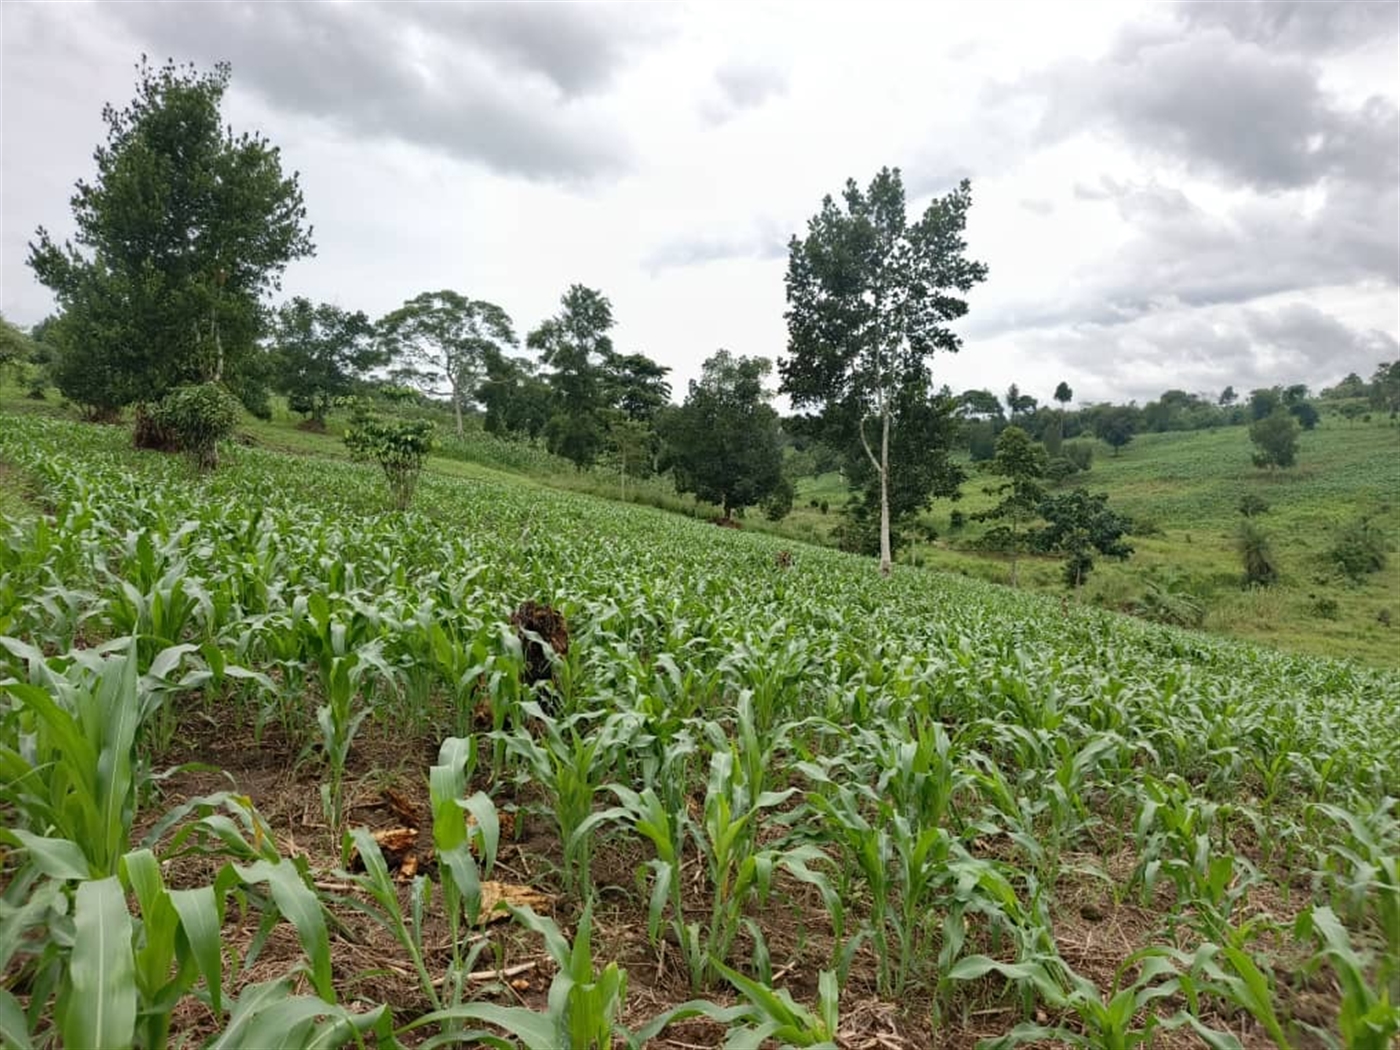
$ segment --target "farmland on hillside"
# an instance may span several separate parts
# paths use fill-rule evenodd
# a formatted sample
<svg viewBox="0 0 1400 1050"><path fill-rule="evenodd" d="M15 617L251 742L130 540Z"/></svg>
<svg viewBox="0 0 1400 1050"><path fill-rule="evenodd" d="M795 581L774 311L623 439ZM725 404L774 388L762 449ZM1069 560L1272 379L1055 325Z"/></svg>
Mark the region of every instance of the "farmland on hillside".
<svg viewBox="0 0 1400 1050"><path fill-rule="evenodd" d="M1298 466L1287 471L1261 471L1251 464L1248 438L1242 427L1142 435L1116 457L1100 443L1090 472L1066 483L1108 494L1110 505L1135 520L1134 555L1127 563L1101 562L1085 590L1087 602L1157 617L1172 610L1154 606L1153 599L1187 599L1204 629L1290 649L1339 657L1354 657L1376 666L1400 666L1400 639L1386 622L1400 615L1400 565L1393 557L1384 570L1358 582L1341 578L1325 555L1340 529L1363 517L1385 533L1392 551L1400 539L1400 501L1396 501L1400 433L1390 421L1346 422L1330 414L1319 428L1303 435ZM940 501L923 517L938 536L933 543L915 543L905 557L925 565L1003 583L1009 578L1004 559L976 547L984 527L971 519L995 502L981 490L990 480L973 472L958 502ZM1264 501L1270 509L1258 518L1281 562L1280 585L1266 590L1243 589L1236 542L1241 500L1248 493ZM821 542L827 541L845 493L837 475L803 480L792 518L778 528ZM1022 583L1046 591L1063 590L1056 560L1041 558L1022 570ZM832 513L822 514L808 504L828 500ZM954 528L955 511L968 523Z"/></svg>
<svg viewBox="0 0 1400 1050"><path fill-rule="evenodd" d="M0 799L7 850L0 865L0 1040L22 1045L282 1045L707 1046L969 1047L983 1045L1387 1047L1400 1027L1400 676L1180 631L1065 601L902 566L882 580L867 559L493 477L425 476L412 511L390 514L379 477L354 464L236 447L219 473L198 477L178 458L131 451L126 432L9 414L0 428Z"/></svg>

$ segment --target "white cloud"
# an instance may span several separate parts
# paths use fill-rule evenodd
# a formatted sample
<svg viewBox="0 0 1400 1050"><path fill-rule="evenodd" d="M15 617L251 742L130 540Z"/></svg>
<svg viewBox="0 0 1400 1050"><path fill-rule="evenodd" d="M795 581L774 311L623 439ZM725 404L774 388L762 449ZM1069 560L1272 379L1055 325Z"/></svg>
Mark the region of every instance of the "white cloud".
<svg viewBox="0 0 1400 1050"><path fill-rule="evenodd" d="M3 227L0 231L0 309L19 324L37 322L52 306L23 263L36 225L64 235L73 180L90 175L103 102L130 98L136 56L234 60L229 121L268 134L302 178L319 254L290 268L284 290L380 314L422 290L449 287L502 304L523 333L555 311L560 294L574 281L598 287L613 300L619 349L648 353L671 367L678 394L716 348L774 357L784 352L783 245L849 176L866 183L883 164L903 167L914 210L965 175L973 180L970 253L990 264L990 279L972 294L963 354L934 361L934 376L958 388L1019 383L1039 394L1066 378L1081 397L1152 396L1151 384L1182 385L1151 349L1191 344L1192 382L1246 387L1262 368L1301 368L1300 381L1335 381L1323 356L1287 349L1328 329L1325 322L1287 326L1287 339L1262 321L1303 303L1363 338L1347 353L1381 352L1365 333L1400 336L1396 188L1375 158L1395 157L1400 75L1388 51L1327 18L1329 47L1300 51L1301 31L1289 20L1199 13L1192 24L1168 7L1111 3L946 9L902 4L646 7L625 6L420 7L403 16L371 5L118 6L3 4ZM1233 142L1250 130L1211 124L1213 101L1185 89L1203 59L1222 63L1216 95L1237 89L1278 125L1252 142ZM1275 74L1301 106L1268 108L1269 94L1232 77L1240 57L1256 86ZM1131 119L1142 111L1160 134L1149 144ZM1319 133L1332 153L1308 154Z"/></svg>

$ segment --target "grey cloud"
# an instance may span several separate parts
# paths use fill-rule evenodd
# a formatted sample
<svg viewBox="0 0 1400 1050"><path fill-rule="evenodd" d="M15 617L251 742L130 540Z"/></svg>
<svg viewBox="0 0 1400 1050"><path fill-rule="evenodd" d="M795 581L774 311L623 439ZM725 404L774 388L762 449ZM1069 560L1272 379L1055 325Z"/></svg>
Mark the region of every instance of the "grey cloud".
<svg viewBox="0 0 1400 1050"><path fill-rule="evenodd" d="M1383 360L1394 360L1400 347L1395 338L1385 332L1377 330L1362 331L1348 327L1334 317L1307 303L1294 303L1273 311L1247 310L1245 316L1248 331L1257 341L1305 358L1311 363L1328 366L1340 375Z"/></svg>
<svg viewBox="0 0 1400 1050"><path fill-rule="evenodd" d="M1345 184L1330 186L1318 209L1308 217L1288 198L1265 198L1247 202L1223 217L1205 212L1177 188L1154 183L1121 183L1105 177L1098 187L1077 185L1076 197L1111 204L1134 233L1115 253L1075 276L1074 292L1049 305L1025 304L969 319L968 332L988 336L1021 329L1051 327L1081 320L1104 326L1123 325L1172 306L1201 307L1245 303L1255 298L1303 288L1371 281L1400 285L1400 186L1383 195Z"/></svg>
<svg viewBox="0 0 1400 1050"><path fill-rule="evenodd" d="M775 259L787 257L789 233L781 231L775 224L761 224L758 228L748 234L680 236L663 242L646 255L641 264L654 276L668 269L682 268L735 259Z"/></svg>
<svg viewBox="0 0 1400 1050"><path fill-rule="evenodd" d="M628 163L628 150L596 106L578 94L601 87L619 60L622 44L607 45L621 19L590 23L591 9L529 5L452 7L437 5L199 3L174 4L125 3L101 9L153 50L206 63L225 58L234 66L234 88L252 90L280 109L320 119L349 133L399 140L482 164L495 171L542 180L567 181L619 171ZM571 54L575 46L587 48L596 45L585 58Z"/></svg>
<svg viewBox="0 0 1400 1050"><path fill-rule="evenodd" d="M1311 54L1343 51L1400 34L1400 7L1391 2L1326 2L1322 0L1193 0L1179 5L1178 16L1190 27L1221 27L1239 39L1275 48Z"/></svg>
<svg viewBox="0 0 1400 1050"><path fill-rule="evenodd" d="M1051 214L1055 211L1055 206L1049 199L1025 198L1020 200L1019 205L1025 210L1037 215L1044 216Z"/></svg>
<svg viewBox="0 0 1400 1050"><path fill-rule="evenodd" d="M1073 194L1076 199L1094 201L1111 199L1115 195L1113 188L1108 184L1111 180L1105 175L1100 185L1096 186L1076 181L1073 187Z"/></svg>
<svg viewBox="0 0 1400 1050"><path fill-rule="evenodd" d="M974 174L970 168L960 165L931 167L922 163L903 170L902 174L906 189L906 198L911 202L927 196L945 194L956 188L964 178L972 179Z"/></svg>
<svg viewBox="0 0 1400 1050"><path fill-rule="evenodd" d="M1324 179L1339 178L1379 187L1400 181L1400 112L1393 101L1376 96L1355 107L1345 107L1322 91L1319 69L1304 55L1268 49L1240 39L1220 26L1201 25L1168 35L1152 27L1129 29L1102 60L1062 62L992 94L1004 103L1041 95L1046 101L1037 136L1046 144L1089 130L1108 132L1147 155L1174 161L1193 172L1269 191L1312 185Z"/></svg>
<svg viewBox="0 0 1400 1050"><path fill-rule="evenodd" d="M1151 314L1127 325L1109 326L1082 324L1043 331L1026 340L1026 348L1088 378L1108 396L1146 401L1171 388L1202 392L1217 391L1230 384L1241 390L1283 382L1304 382L1318 388L1353 370L1368 375L1380 360L1393 359L1399 348L1393 338L1382 332L1357 330L1306 303L1293 303L1270 309L1220 307L1201 310L1169 310Z"/></svg>
<svg viewBox="0 0 1400 1050"><path fill-rule="evenodd" d="M787 89L787 76L783 71L766 65L743 62L730 62L715 72L716 94L701 106L702 115L710 124L724 123L746 110L758 107L771 98L784 94Z"/></svg>
<svg viewBox="0 0 1400 1050"><path fill-rule="evenodd" d="M666 32L656 7L643 6L556 4L513 2L440 3L428 1L412 4L415 17L461 40L472 40L506 61L505 65L533 71L547 78L566 96L589 94L608 86L635 50Z"/></svg>

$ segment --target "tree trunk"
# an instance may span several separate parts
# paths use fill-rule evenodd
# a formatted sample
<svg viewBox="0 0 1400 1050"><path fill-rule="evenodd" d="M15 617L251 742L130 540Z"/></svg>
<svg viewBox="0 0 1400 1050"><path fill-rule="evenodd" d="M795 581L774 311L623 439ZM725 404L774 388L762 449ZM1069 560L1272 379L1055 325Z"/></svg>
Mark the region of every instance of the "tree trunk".
<svg viewBox="0 0 1400 1050"><path fill-rule="evenodd" d="M454 386L452 392L453 401L455 416L456 432L459 439L464 437L463 419L462 412L460 394L457 388Z"/></svg>
<svg viewBox="0 0 1400 1050"><path fill-rule="evenodd" d="M881 512L880 531L880 571L883 576L890 576L892 566L889 497L889 442L890 420L888 409L883 413L883 419L880 468L879 467Z"/></svg>

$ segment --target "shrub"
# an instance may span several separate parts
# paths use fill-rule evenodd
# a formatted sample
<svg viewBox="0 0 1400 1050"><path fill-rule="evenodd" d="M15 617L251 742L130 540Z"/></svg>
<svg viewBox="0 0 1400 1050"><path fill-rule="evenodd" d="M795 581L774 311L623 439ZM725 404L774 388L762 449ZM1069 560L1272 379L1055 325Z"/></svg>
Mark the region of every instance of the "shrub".
<svg viewBox="0 0 1400 1050"><path fill-rule="evenodd" d="M1067 442L1062 446L1061 455L1075 466L1078 472L1088 472L1091 468L1094 455L1094 447L1090 442Z"/></svg>
<svg viewBox="0 0 1400 1050"><path fill-rule="evenodd" d="M1261 515L1269 510L1269 505L1263 498L1251 493L1247 493L1241 498L1238 508L1240 514L1246 518L1251 518Z"/></svg>
<svg viewBox="0 0 1400 1050"><path fill-rule="evenodd" d="M1266 587L1276 583L1279 575L1277 564L1267 537L1253 521L1247 519L1242 523L1237 536L1236 545L1242 559L1244 572L1242 583L1247 587Z"/></svg>
<svg viewBox="0 0 1400 1050"><path fill-rule="evenodd" d="M1279 408L1268 415L1255 421L1249 428L1249 436L1256 448L1252 457L1254 465L1259 468L1275 468L1286 469L1296 464L1299 424L1287 410Z"/></svg>
<svg viewBox="0 0 1400 1050"><path fill-rule="evenodd" d="M1361 518L1345 526L1337 535L1328 556L1338 569L1351 580L1358 581L1365 575L1382 570L1387 563L1387 545L1385 536L1381 529L1367 518Z"/></svg>
<svg viewBox="0 0 1400 1050"><path fill-rule="evenodd" d="M1377 621L1384 627L1389 628L1392 623L1392 613L1388 607L1384 607L1377 613Z"/></svg>
<svg viewBox="0 0 1400 1050"><path fill-rule="evenodd" d="M1311 601L1309 608L1310 613L1315 617L1334 621L1338 619L1340 611L1339 603L1333 598L1326 596L1318 596L1310 595Z"/></svg>
<svg viewBox="0 0 1400 1050"><path fill-rule="evenodd" d="M768 520L774 522L780 521L791 512L795 494L794 486L790 478L784 477L769 495L763 506L765 515Z"/></svg>
<svg viewBox="0 0 1400 1050"><path fill-rule="evenodd" d="M1148 537L1161 536L1165 534L1164 530L1154 519L1146 517L1133 517L1131 521L1130 534L1139 537Z"/></svg>
<svg viewBox="0 0 1400 1050"><path fill-rule="evenodd" d="M962 531L966 524L966 514L961 510L953 510L950 514L950 522L949 526L950 532Z"/></svg>
<svg viewBox="0 0 1400 1050"><path fill-rule="evenodd" d="M211 470L218 466L218 442L230 436L237 424L241 409L241 403L221 385L214 382L177 387L154 406L137 408L136 441L138 447L184 451L201 470Z"/></svg>
<svg viewBox="0 0 1400 1050"><path fill-rule="evenodd" d="M423 464L433 447L433 424L427 420L386 417L372 412L358 411L344 440L356 460L377 462L384 472L396 509L403 510L410 505Z"/></svg>
<svg viewBox="0 0 1400 1050"><path fill-rule="evenodd" d="M1130 611L1140 617L1161 623L1193 628L1202 626L1206 615L1206 604L1196 582L1179 570L1161 569L1154 572L1146 581L1144 593L1131 603Z"/></svg>
<svg viewBox="0 0 1400 1050"><path fill-rule="evenodd" d="M1078 473L1078 469L1073 462L1063 456L1058 456L1048 461L1046 468L1046 477L1053 483L1057 484Z"/></svg>

